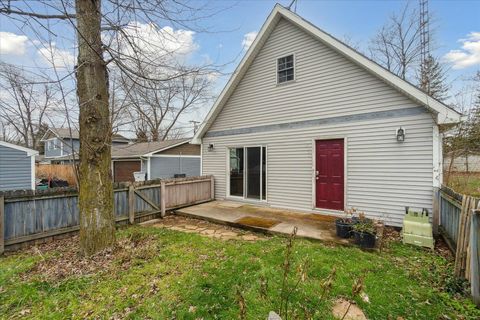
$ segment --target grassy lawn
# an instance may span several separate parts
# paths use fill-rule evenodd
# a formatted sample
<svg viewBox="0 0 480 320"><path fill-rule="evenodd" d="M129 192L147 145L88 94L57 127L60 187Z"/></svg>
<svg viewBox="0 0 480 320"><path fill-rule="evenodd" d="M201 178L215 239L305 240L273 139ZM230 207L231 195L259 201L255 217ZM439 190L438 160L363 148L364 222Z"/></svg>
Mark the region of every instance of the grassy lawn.
<svg viewBox="0 0 480 320"><path fill-rule="evenodd" d="M58 263L75 248L72 239L61 240L61 245L52 245L50 250L40 247L41 251L33 249L0 258L0 317L7 319L19 317L61 319L65 318L198 319L239 319L241 305L245 305L246 319L265 319L270 310L279 309L286 238L274 237L255 242L237 240L223 241L194 234L150 227L132 227L118 231L119 248L106 256L88 261L72 256L70 263L63 266ZM354 300L370 319L479 319L480 313L466 297L446 292L454 289L455 284L448 276L452 268L445 259L431 252L393 242L381 253L364 252L356 248L333 247L297 238L293 247L291 273L288 282L290 289L300 282L290 296L289 319L332 319L331 310L334 301L340 297ZM352 297L352 285L359 277L364 279L363 290L368 297L369 303L359 296ZM326 280L334 267L337 273L329 290Z"/></svg>
<svg viewBox="0 0 480 320"><path fill-rule="evenodd" d="M452 173L449 179L448 186L457 192L477 197L480 197L480 173L471 173L467 174L463 173Z"/></svg>

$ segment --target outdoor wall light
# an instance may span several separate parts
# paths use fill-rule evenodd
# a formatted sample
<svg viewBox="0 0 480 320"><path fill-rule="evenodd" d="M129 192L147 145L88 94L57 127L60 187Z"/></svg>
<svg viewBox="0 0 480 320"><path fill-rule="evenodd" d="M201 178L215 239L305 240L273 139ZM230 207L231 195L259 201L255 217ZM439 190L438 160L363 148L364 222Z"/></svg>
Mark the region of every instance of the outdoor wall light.
<svg viewBox="0 0 480 320"><path fill-rule="evenodd" d="M213 144L209 144L208 149L209 153L210 152L214 150L214 145Z"/></svg>
<svg viewBox="0 0 480 320"><path fill-rule="evenodd" d="M405 139L405 128L404 130L401 126L398 130L397 128L396 134L396 138L398 142L403 142Z"/></svg>

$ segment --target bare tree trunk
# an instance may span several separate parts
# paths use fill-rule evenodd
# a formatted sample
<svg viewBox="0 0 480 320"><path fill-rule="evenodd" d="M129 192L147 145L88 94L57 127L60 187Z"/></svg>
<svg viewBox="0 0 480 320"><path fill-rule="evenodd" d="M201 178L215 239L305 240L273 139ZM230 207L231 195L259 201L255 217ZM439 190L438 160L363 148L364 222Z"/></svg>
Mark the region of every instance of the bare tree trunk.
<svg viewBox="0 0 480 320"><path fill-rule="evenodd" d="M101 0L76 0L77 31L78 43L77 90L80 107L80 166L79 177L80 245L83 254L90 255L104 248L112 246L115 241L115 223L113 211L113 188L110 168L111 164L111 126L110 121L107 71L104 59L101 38Z"/></svg>
<svg viewBox="0 0 480 320"><path fill-rule="evenodd" d="M449 186L450 178L450 176L452 172L453 168L454 160L456 156L456 150L453 150L450 154L450 162L448 168L448 172L447 170L446 175L444 179L444 182L446 186Z"/></svg>

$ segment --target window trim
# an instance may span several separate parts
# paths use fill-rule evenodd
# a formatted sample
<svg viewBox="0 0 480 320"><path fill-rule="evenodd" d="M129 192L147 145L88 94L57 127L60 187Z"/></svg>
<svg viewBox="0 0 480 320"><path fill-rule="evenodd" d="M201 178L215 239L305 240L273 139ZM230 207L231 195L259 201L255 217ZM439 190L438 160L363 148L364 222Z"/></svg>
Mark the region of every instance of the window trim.
<svg viewBox="0 0 480 320"><path fill-rule="evenodd" d="M296 82L296 54L294 53L287 53L289 54L285 54L276 58L276 66L275 71L276 81L276 85L279 86L284 85L290 83ZM288 57L289 56L293 56L293 78L292 80L288 80L283 82L279 82L279 72L278 67L279 63L279 59Z"/></svg>

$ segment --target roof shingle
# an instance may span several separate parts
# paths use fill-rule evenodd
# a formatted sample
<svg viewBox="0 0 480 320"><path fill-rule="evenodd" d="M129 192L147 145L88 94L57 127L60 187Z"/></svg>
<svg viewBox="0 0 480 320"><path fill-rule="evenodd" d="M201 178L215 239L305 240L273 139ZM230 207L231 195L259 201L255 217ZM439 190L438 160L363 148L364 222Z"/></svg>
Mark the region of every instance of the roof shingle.
<svg viewBox="0 0 480 320"><path fill-rule="evenodd" d="M136 143L122 146L112 146L112 158L140 157L146 154L158 151L189 141L191 139L187 138L185 139L177 139L161 141L151 142Z"/></svg>

